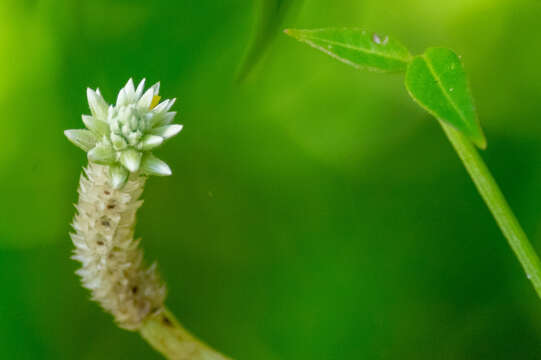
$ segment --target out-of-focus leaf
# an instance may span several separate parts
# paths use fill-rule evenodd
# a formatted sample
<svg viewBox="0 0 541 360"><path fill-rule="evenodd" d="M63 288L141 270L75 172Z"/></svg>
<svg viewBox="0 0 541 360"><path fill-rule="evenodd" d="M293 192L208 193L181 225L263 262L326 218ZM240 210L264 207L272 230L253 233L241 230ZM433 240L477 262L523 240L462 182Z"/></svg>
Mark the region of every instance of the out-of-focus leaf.
<svg viewBox="0 0 541 360"><path fill-rule="evenodd" d="M479 147L484 149L486 145L486 140L477 117L467 82L467 78L460 59L452 50L444 48L430 48L422 55L416 56L409 65L406 76L406 86L411 96L418 104L435 117L453 126L463 133Z"/></svg>
<svg viewBox="0 0 541 360"><path fill-rule="evenodd" d="M326 29L303 30L291 29L285 30L286 34L308 44L313 47L347 64L359 69L366 69L381 72L394 72L405 71L411 58L409 50L400 43L392 38L363 30L352 28L328 28Z"/></svg>
<svg viewBox="0 0 541 360"><path fill-rule="evenodd" d="M246 77L259 61L272 41L275 37L286 15L290 13L293 8L293 4L301 4L303 0L261 0L261 14L259 18L259 22L254 39L250 46L245 59L238 73L238 80L241 81Z"/></svg>

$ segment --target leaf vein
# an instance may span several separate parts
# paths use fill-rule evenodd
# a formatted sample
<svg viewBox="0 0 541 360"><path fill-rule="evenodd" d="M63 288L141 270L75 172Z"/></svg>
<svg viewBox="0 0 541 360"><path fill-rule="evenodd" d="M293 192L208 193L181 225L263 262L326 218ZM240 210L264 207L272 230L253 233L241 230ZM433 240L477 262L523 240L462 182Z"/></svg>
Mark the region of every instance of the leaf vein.
<svg viewBox="0 0 541 360"><path fill-rule="evenodd" d="M441 90L444 96L449 102L452 106L456 112L465 124L465 125L469 127L469 124L465 116L451 97L446 91L446 88L444 87L440 77L436 74L435 70L432 64L426 56L427 55L422 55L422 56L426 63L429 70L433 76Z"/></svg>
<svg viewBox="0 0 541 360"><path fill-rule="evenodd" d="M410 57L404 58L405 57L396 56L394 57L384 53L379 52L361 48L354 46L334 41L326 39L315 37L310 37L310 39L305 39L301 38L300 40L302 40L312 45L314 40L323 42L330 45L338 46L357 51L362 52L373 55L376 55L388 59L400 61L407 64L410 60Z"/></svg>

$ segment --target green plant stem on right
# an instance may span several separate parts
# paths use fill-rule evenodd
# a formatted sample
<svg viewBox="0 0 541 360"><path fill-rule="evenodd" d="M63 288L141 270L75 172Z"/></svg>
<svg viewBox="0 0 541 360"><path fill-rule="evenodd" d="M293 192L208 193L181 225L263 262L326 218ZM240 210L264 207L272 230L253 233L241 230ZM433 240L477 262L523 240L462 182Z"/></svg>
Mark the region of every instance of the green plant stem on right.
<svg viewBox="0 0 541 360"><path fill-rule="evenodd" d="M541 262L537 254L506 200L494 178L472 142L464 135L453 127L441 121L439 121L443 129L459 156L476 186L479 192L489 208L502 232L507 239L511 247L525 271L529 280L531 281L539 297L541 298Z"/></svg>

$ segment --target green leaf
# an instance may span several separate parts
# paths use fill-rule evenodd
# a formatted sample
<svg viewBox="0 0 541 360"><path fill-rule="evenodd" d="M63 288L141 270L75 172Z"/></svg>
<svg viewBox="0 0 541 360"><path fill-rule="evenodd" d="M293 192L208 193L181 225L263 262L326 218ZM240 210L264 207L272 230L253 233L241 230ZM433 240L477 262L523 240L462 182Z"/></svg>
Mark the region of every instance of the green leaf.
<svg viewBox="0 0 541 360"><path fill-rule="evenodd" d="M380 72L396 72L405 71L411 58L410 51L397 41L389 37L353 28L328 28L326 29L305 30L287 29L285 33L345 63L358 69L365 69Z"/></svg>
<svg viewBox="0 0 541 360"><path fill-rule="evenodd" d="M459 130L480 148L484 149L486 145L486 140L477 117L469 89L465 72L459 57L451 49L441 48L430 48L422 55L416 56L408 66L405 83L409 93L416 102L433 116L440 120L449 124Z"/></svg>

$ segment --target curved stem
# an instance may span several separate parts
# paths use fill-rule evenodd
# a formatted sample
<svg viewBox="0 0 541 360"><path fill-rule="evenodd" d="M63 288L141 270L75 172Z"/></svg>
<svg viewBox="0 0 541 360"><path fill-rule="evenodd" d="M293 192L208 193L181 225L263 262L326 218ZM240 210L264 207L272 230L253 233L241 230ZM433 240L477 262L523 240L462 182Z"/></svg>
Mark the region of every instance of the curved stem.
<svg viewBox="0 0 541 360"><path fill-rule="evenodd" d="M529 241L525 233L506 200L495 180L475 147L462 133L450 126L440 121L441 126L461 159L477 188L511 247L525 271L539 297L541 297L541 262L535 250Z"/></svg>
<svg viewBox="0 0 541 360"><path fill-rule="evenodd" d="M170 360L230 360L230 359L218 353L208 346L196 338L183 328L168 309L165 309L158 314L150 316L145 320L139 330L143 338L155 349Z"/></svg>

